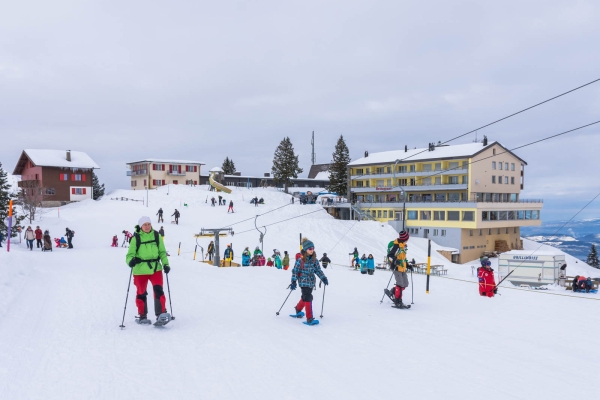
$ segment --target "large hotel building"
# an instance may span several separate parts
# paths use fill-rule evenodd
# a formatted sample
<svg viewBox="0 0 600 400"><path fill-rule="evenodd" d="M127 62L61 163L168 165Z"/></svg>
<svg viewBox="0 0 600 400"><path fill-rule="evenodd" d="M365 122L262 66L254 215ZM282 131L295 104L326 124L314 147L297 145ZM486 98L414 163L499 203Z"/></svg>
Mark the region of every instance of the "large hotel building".
<svg viewBox="0 0 600 400"><path fill-rule="evenodd" d="M349 177L348 197L354 204L350 213L389 223L399 230L404 227L412 236L430 238L440 245L456 249L450 258L455 262L464 263L477 258L484 252L521 249L520 226L541 226L542 199L522 199L520 194L524 187L524 173L526 162L496 142L489 144L485 138L483 143L473 143L453 146L432 144L426 149L408 149L368 154L349 164Z"/></svg>

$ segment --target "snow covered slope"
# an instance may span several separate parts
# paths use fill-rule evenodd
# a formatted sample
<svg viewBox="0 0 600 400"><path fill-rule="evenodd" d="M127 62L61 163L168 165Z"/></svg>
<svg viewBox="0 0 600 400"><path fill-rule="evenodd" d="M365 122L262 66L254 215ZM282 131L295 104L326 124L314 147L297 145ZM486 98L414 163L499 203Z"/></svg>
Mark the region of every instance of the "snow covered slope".
<svg viewBox="0 0 600 400"><path fill-rule="evenodd" d="M48 213L37 224L59 238L66 226L76 231L73 250L56 249L51 253L26 250L24 244L13 243L12 252L0 251L0 338L0 399L379 399L383 398L452 399L560 398L572 395L571 381L591 382L595 377L596 352L600 340L590 333L600 328L597 295L560 296L501 287L501 295L491 299L478 297L475 278L471 276L471 264L453 265L434 253L432 263L448 265L448 278L431 277L430 294L425 293L425 276L415 274L405 299L415 298L412 310L394 310L387 299L379 303L391 273L376 271L374 276L363 275L347 267L353 248L382 260L388 242L397 235L392 228L376 222L335 221L317 205L289 205L289 195L265 189L236 189L225 199L234 201L235 214L227 214L227 207L210 207L210 197L218 195L204 188L172 187L149 192L149 208L141 202L110 200L116 198L145 199L146 191L116 191L97 202L85 201ZM222 243L232 243L238 260L244 247L259 245L253 217L258 213L257 226L266 226L265 253L268 257L274 248L296 254L300 233L314 241L318 255L326 251L335 264L325 271L331 285L314 293L315 315L323 314L320 326L308 327L287 316L300 297L299 291L292 292L279 317L275 315L287 295L291 272L268 267L218 268L192 260L196 241L193 235L202 229L232 225L236 235L224 238ZM154 216L160 206L168 216L177 208L181 213L180 225L173 225L165 215L166 242L172 268L169 280L175 320L163 329L135 325L134 287L129 294L124 330L119 329L130 271L124 261L126 248L110 248L111 237L126 229L131 230L141 215ZM410 239L408 257L426 261L426 239ZM264 197L266 205L255 207L248 202L253 196ZM202 238L197 243L206 248L210 239ZM575 326L569 321L585 321L585 326ZM181 256L176 255L181 241ZM557 289L552 294L567 294Z"/></svg>

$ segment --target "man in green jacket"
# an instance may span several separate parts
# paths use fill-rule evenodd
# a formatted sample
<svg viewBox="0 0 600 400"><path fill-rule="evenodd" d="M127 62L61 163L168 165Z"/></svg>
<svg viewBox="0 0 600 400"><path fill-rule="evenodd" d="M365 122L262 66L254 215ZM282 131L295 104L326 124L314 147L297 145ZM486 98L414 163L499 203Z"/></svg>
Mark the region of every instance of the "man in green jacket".
<svg viewBox="0 0 600 400"><path fill-rule="evenodd" d="M150 324L147 315L148 311L146 298L147 294L147 286L148 282L152 283L154 295L154 303L155 313L157 317L157 323L162 325L168 323L171 318L170 314L166 312L166 301L163 289L163 278L162 271L168 274L170 270L168 258L163 241L159 239L159 235L152 227L150 217L144 216L139 219L138 224L135 228L135 234L131 239L129 248L126 257L126 263L133 269L134 283L137 290L136 303L139 315L138 323L143 324Z"/></svg>

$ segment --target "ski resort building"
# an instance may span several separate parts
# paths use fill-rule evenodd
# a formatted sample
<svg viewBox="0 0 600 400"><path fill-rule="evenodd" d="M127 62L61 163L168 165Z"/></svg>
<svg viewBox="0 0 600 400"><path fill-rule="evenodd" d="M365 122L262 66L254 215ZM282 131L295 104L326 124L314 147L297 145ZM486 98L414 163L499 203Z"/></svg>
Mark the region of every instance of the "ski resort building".
<svg viewBox="0 0 600 400"><path fill-rule="evenodd" d="M128 169L125 174L131 177L131 190L157 189L155 188L169 184L179 185L177 184L195 185L199 184L200 178L201 166L206 164L198 161L180 160L148 159L132 162L126 164Z"/></svg>
<svg viewBox="0 0 600 400"><path fill-rule="evenodd" d="M275 180L270 173L265 173L263 177L258 176L242 175L239 171L232 175L224 175L224 180L223 184L226 186L232 186L249 188L252 187L272 187L283 188L283 184L275 182ZM293 188L324 188L330 184L329 177L322 172L315 175L315 178L291 178L290 192L294 191ZM209 176L201 176L200 181L202 185L209 185Z"/></svg>
<svg viewBox="0 0 600 400"><path fill-rule="evenodd" d="M22 191L26 201L40 203L44 206L57 206L70 202L79 201L92 198L92 171L101 168L93 161L89 155L83 152L67 150L27 149L22 152L12 175L21 175L21 181L17 184Z"/></svg>
<svg viewBox="0 0 600 400"><path fill-rule="evenodd" d="M483 142L451 146L430 144L426 149L407 149L369 154L349 164L348 198L352 200L350 212L352 218L366 218L389 223L399 231L404 227L413 236L430 238L440 245L459 250L449 258L454 262L467 262L477 258L486 252L521 249L520 226L541 226L541 210L544 202L539 199L523 199L520 194L524 187L526 162L497 142L489 144L485 138Z"/></svg>

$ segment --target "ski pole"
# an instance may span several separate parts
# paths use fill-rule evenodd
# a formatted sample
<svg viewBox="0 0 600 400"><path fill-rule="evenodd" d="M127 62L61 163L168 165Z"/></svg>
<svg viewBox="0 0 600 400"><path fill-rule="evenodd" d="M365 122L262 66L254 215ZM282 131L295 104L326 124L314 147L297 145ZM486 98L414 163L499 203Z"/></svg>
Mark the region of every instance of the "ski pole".
<svg viewBox="0 0 600 400"><path fill-rule="evenodd" d="M126 310L127 303L128 299L128 296L130 288L131 280L132 276L133 268L131 268L130 275L129 279L127 292L126 299L125 303L123 316L122 323L120 326L121 330L122 329L126 326L124 326L124 321Z"/></svg>
<svg viewBox="0 0 600 400"><path fill-rule="evenodd" d="M414 292L413 275L413 271L411 268L411 304L414 304Z"/></svg>
<svg viewBox="0 0 600 400"><path fill-rule="evenodd" d="M386 287L386 291L389 287L390 282L391 283L392 278L394 274L392 270L392 275L390 277L390 281L389 279L388 283ZM384 295L383 295L381 300L380 303L381 305L385 296L385 292L384 290Z"/></svg>
<svg viewBox="0 0 600 400"><path fill-rule="evenodd" d="M168 274L165 274L166 276L169 299L169 302L171 314L171 319L173 320L176 318L173 315L171 299L170 290Z"/></svg>
<svg viewBox="0 0 600 400"><path fill-rule="evenodd" d="M324 289L323 287L323 293L322 308L320 318L323 318L323 313L324 303L326 287L328 285L325 285Z"/></svg>
<svg viewBox="0 0 600 400"><path fill-rule="evenodd" d="M281 307L278 312L276 312L277 317L279 315L281 310L287 301L293 290L294 289L290 289L290 291L288 295L284 301Z"/></svg>

